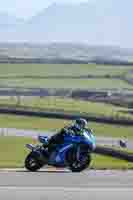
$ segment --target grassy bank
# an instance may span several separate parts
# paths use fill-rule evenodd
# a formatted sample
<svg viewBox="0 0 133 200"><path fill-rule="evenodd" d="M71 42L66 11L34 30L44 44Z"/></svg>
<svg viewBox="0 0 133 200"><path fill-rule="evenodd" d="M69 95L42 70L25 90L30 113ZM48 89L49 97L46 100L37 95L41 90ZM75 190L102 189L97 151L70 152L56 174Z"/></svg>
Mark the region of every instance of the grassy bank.
<svg viewBox="0 0 133 200"><path fill-rule="evenodd" d="M8 137L0 137L0 168L19 168L24 167L24 162L25 158L29 151L25 148L25 144L28 143L35 143L31 140L33 139L24 138ZM115 159L108 157L101 156L97 155L94 154L92 158L93 158L91 165L91 168L96 169L133 169L133 164L128 162Z"/></svg>
<svg viewBox="0 0 133 200"><path fill-rule="evenodd" d="M26 98L19 98L19 102L18 104L18 99L14 97L4 97L0 99L0 106L13 105L21 108L23 106L30 107L38 109L41 109L49 111L56 111L69 112L73 113L74 112L87 114L87 113L91 115L97 116L101 115L105 117L111 117L115 119L129 119L133 120L133 116L132 114L121 112L125 109L122 107L118 106L114 106L110 104L102 103L91 102L87 101L79 100L75 100L68 98L50 97L46 97L42 98L38 97Z"/></svg>

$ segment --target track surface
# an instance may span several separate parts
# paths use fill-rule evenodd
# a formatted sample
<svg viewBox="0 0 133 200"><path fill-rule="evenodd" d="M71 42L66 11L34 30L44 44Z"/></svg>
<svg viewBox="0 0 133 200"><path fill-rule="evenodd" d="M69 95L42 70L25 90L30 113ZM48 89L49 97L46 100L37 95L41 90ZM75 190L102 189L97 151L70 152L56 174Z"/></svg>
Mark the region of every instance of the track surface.
<svg viewBox="0 0 133 200"><path fill-rule="evenodd" d="M53 172L43 171L35 173L23 172L25 171L11 172L6 171L4 172L0 172L0 196L2 200L7 199L5 200L11 199L9 200L21 199L19 200L27 199L31 198L33 200L37 200L37 199L41 200L46 199L46 200L53 199L60 199L69 200L74 199L78 200L82 199L86 200L89 199L93 199L97 200L102 199L102 200L107 199L112 199L112 198L116 199L121 198L121 200L129 199L133 199L133 171L110 171L86 171L82 173L60 172Z"/></svg>

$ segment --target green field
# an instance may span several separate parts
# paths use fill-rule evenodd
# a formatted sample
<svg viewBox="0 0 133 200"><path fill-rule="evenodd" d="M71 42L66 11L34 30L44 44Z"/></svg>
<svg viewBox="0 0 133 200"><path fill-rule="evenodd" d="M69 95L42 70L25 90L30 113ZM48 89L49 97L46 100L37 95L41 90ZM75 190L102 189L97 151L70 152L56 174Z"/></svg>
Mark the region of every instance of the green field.
<svg viewBox="0 0 133 200"><path fill-rule="evenodd" d="M0 77L8 76L8 79L0 78L0 85L9 86L31 87L35 87L36 88L40 87L47 88L68 88L73 89L77 88L84 89L90 89L88 88L98 89L109 88L109 89L113 88L118 89L126 88L133 89L133 86L128 84L126 81L115 79L102 78L88 79L65 79L65 81L62 79L44 79L37 77L40 76L47 76L58 75L73 76L90 75L88 74L95 75L123 75L133 68L133 67L119 67L115 66L89 65L91 64L85 65L60 65L32 64L26 65L28 64L1 64L0 67ZM34 76L34 78L20 78L20 76L29 76L27 75ZM14 79L10 78L12 76L17 76Z"/></svg>
<svg viewBox="0 0 133 200"><path fill-rule="evenodd" d="M26 76L28 75L32 76L64 75L84 75L88 74L97 75L108 75L106 74L115 75L121 75L126 73L133 68L133 67L104 66L100 65L61 65L25 64L0 64L0 77L5 76ZM27 106L31 106L45 109L49 109L53 110L58 109L64 111L71 111L83 113L91 113L96 115L100 115L109 116L117 118L128 118L132 119L133 116L129 114L125 114L120 112L124 108L109 105L101 103L95 103L80 101L76 101L69 99L64 99L54 98L45 98L41 99L37 98L27 100L21 99L21 105ZM123 81L118 80L104 79L77 80L66 80L40 79L0 79L0 84L6 84L20 86L50 87L54 87L87 88L100 88L104 87L113 88L111 87L120 88L127 87L132 88L132 86ZM51 129L58 128L62 125L62 121L58 120L52 120L52 127L49 119L47 124L43 125L43 123L47 119L37 119L33 118L26 121L24 117L22 121L20 117L13 117L9 116L10 120L1 115L0 119L1 123L0 127L11 127L26 128ZM123 127L107 125L102 125L93 123L96 130L96 134L99 134L113 136L125 136L132 137L132 127ZM9 104L16 105L17 101L12 98L8 99L0 99L0 105L5 104ZM36 125L32 125L32 121Z"/></svg>
<svg viewBox="0 0 133 200"><path fill-rule="evenodd" d="M0 64L0 77L5 76L29 76L27 75L34 76L42 76L63 75L71 75L75 76L80 75L89 75L87 74L96 75L108 75L106 74L113 75L121 75L126 73L130 70L133 69L133 67L123 66L107 66L91 64L85 65L87 64L69 64L71 65L65 64Z"/></svg>
<svg viewBox="0 0 133 200"><path fill-rule="evenodd" d="M25 158L29 151L25 148L25 144L30 143L36 143L30 139L25 138L7 137L0 137L0 168L4 168L4 167L8 168L21 167L19 168L24 167L24 162ZM107 169L105 168L112 169L133 169L133 164L128 162L114 159L113 158L96 155L93 155L93 159L91 164L91 168L96 169Z"/></svg>
<svg viewBox="0 0 133 200"><path fill-rule="evenodd" d="M130 72L126 74L126 78L131 79L133 79L133 68L132 71L128 71Z"/></svg>
<svg viewBox="0 0 133 200"><path fill-rule="evenodd" d="M57 88L74 89L105 89L103 88L112 89L133 89L133 86L129 84L122 80L112 79L102 79L98 78L96 79L57 79L0 79L0 84L5 86L16 87L22 87L29 88L27 87L38 88Z"/></svg>

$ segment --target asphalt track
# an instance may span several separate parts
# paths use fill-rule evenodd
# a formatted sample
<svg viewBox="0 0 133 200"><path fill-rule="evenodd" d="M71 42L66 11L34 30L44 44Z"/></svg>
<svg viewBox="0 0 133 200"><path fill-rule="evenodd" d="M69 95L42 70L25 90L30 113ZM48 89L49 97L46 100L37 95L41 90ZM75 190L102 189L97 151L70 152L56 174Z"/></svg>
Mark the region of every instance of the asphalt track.
<svg viewBox="0 0 133 200"><path fill-rule="evenodd" d="M70 200L74 199L79 200L84 199L82 200L87 200L89 199L93 200L118 199L124 200L133 199L133 171L108 171L110 170L104 171L85 171L82 173L73 173L66 171L60 171L56 172L47 170L34 173L30 173L22 170L17 172L13 171L0 171L0 200L15 200L19 199L20 200L27 199L38 200L36 199L43 200L49 200L53 199L64 200Z"/></svg>

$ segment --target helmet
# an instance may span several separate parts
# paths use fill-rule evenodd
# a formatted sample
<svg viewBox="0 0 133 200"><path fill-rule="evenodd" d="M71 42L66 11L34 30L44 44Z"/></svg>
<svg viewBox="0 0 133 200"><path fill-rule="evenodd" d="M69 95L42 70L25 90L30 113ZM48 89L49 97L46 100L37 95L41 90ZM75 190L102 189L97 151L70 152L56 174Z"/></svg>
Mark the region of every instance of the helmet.
<svg viewBox="0 0 133 200"><path fill-rule="evenodd" d="M80 118L76 120L75 119L74 127L79 131L83 129L87 126L87 121L85 119L81 118Z"/></svg>

